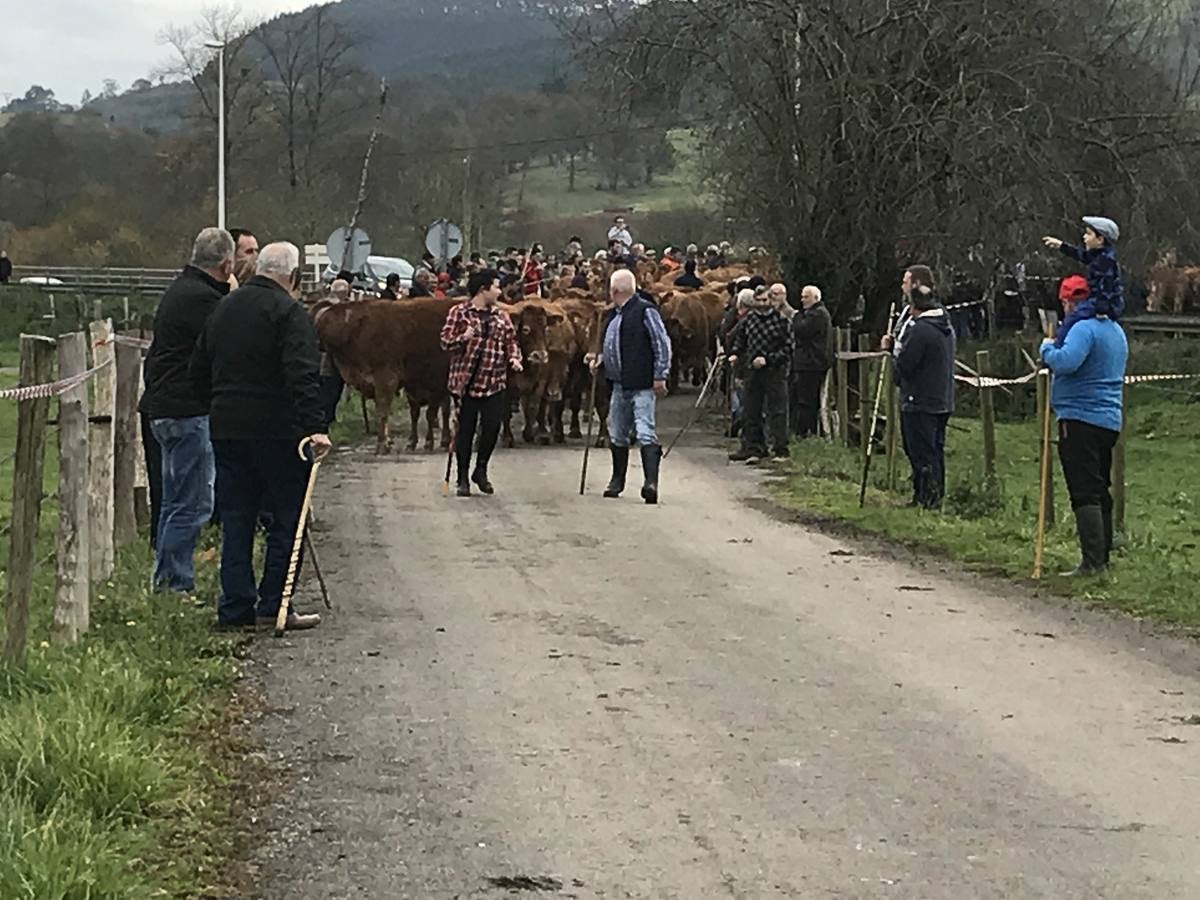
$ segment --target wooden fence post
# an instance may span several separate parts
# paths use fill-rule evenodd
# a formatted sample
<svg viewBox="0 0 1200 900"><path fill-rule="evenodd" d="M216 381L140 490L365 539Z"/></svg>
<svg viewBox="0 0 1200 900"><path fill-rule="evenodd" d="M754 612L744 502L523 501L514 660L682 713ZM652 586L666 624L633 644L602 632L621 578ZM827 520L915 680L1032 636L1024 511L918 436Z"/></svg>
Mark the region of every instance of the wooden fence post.
<svg viewBox="0 0 1200 900"><path fill-rule="evenodd" d="M1114 448L1111 473L1113 505L1112 510L1112 525L1115 533L1122 533L1125 529L1126 505L1126 429L1122 428ZM1122 407L1126 423L1128 420L1128 403L1129 393L1127 385L1123 385Z"/></svg>
<svg viewBox="0 0 1200 900"><path fill-rule="evenodd" d="M25 658L30 598L33 580L43 486L45 430L50 398L38 398L18 402L16 448L14 462L6 594L6 631L3 658L9 665L20 666ZM20 340L19 384L26 385L44 383L52 380L55 342L51 338L21 334Z"/></svg>
<svg viewBox="0 0 1200 900"><path fill-rule="evenodd" d="M115 347L116 407L113 432L114 440L113 490L114 496L113 526L114 546L119 547L132 542L137 536L137 522L134 495L136 473L137 437L137 409L141 356L139 347L117 343Z"/></svg>
<svg viewBox="0 0 1200 900"><path fill-rule="evenodd" d="M92 581L106 580L112 575L114 561L113 528L114 506L113 480L114 458L114 423L116 408L116 379L114 346L111 340L113 331L111 320L91 322L89 327L90 339L93 346L93 364L97 366L109 362L94 378L91 434L89 440L89 509L91 517L89 564Z"/></svg>
<svg viewBox="0 0 1200 900"><path fill-rule="evenodd" d="M860 425L859 446L861 460L865 463L869 444L873 435L874 423L870 420L873 412L871 382L871 361L867 358L859 358L858 364L859 421ZM866 334L859 334L857 344L859 353L870 352L870 337Z"/></svg>
<svg viewBox="0 0 1200 900"><path fill-rule="evenodd" d="M104 319L103 310L103 301L100 297L93 300L93 321L101 321Z"/></svg>
<svg viewBox="0 0 1200 900"><path fill-rule="evenodd" d="M980 411L982 427L984 467L985 476L992 478L995 474L996 454L995 433L994 388L981 385L979 386L980 402ZM976 370L980 376L987 376L989 353L985 350L976 352Z"/></svg>
<svg viewBox="0 0 1200 900"><path fill-rule="evenodd" d="M849 329L838 329L836 346L839 353L836 364L838 427L838 435L839 443L843 446L849 446L849 412L848 361L840 357L841 351L849 349Z"/></svg>
<svg viewBox="0 0 1200 900"><path fill-rule="evenodd" d="M130 327L130 303L128 295L122 297L122 330L128 330Z"/></svg>
<svg viewBox="0 0 1200 900"><path fill-rule="evenodd" d="M1041 426L1043 422L1042 416L1052 417L1053 413L1050 409L1048 397L1050 386L1050 374L1041 374L1037 379L1037 406L1039 413L1038 421ZM1054 490L1054 471L1053 460L1051 460L1050 471L1046 486L1045 515L1045 525L1048 530L1053 528L1056 522ZM1051 420L1051 436L1049 452L1053 454L1056 440L1053 428L1053 420Z"/></svg>
<svg viewBox="0 0 1200 900"><path fill-rule="evenodd" d="M57 643L73 644L88 630L90 613L89 546L90 516L88 505L88 386L86 382L62 394L59 406L59 482L58 493L59 523L56 549L57 567L52 636ZM58 343L59 378L81 373L87 369L87 337L81 332L60 336Z"/></svg>

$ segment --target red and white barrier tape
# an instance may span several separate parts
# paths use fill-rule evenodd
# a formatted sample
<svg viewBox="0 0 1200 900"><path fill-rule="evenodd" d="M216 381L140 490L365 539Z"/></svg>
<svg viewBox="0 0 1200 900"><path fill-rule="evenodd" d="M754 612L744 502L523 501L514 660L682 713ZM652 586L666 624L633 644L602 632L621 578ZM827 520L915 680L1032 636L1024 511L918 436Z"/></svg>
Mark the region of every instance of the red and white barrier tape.
<svg viewBox="0 0 1200 900"><path fill-rule="evenodd" d="M13 400L20 401L49 398L59 396L87 381L112 363L110 359L100 365L75 375L49 383L23 386L0 390L0 400Z"/></svg>
<svg viewBox="0 0 1200 900"><path fill-rule="evenodd" d="M1048 370L1043 369L1038 372L1031 372L1017 378L1004 379L986 376L982 377L956 373L954 377L958 381L978 387L996 387L1025 384L1031 382L1041 373ZM1163 381L1175 381L1195 379L1200 379L1200 374L1144 374L1140 375L1126 375L1123 380L1125 384L1134 384Z"/></svg>

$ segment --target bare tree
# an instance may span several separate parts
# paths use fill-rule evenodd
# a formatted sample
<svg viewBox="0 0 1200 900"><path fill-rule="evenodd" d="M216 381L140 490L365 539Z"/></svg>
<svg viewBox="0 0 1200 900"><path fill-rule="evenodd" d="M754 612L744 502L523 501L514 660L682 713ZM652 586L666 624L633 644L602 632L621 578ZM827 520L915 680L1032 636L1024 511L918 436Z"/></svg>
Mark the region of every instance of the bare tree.
<svg viewBox="0 0 1200 900"><path fill-rule="evenodd" d="M329 132L339 128L365 107L362 97L353 90L363 74L347 60L355 42L344 30L329 20L328 7L318 6L297 14L282 17L257 29L252 36L264 52L269 68L268 77L279 85L274 110L285 134L289 185L294 191L301 186L311 190L317 171L318 149Z"/></svg>
<svg viewBox="0 0 1200 900"><path fill-rule="evenodd" d="M728 206L775 243L792 277L820 280L844 314L862 294L869 318L878 324L894 296L903 262L966 259L968 248L981 242L1000 254L1024 254L1042 229L1092 209L1144 224L1137 232L1153 242L1158 198L1174 196L1194 155L1198 128L1185 98L1194 87L1194 50L1178 55L1188 73L1177 77L1153 45L1164 40L1179 3L1114 0L1098 5L1076 0L1025 0L999 5L982 0L844 0L836 4L796 4L787 0L656 1L563 11L562 19L607 95L624 97L630 108L671 97L699 109L710 179Z"/></svg>
<svg viewBox="0 0 1200 900"><path fill-rule="evenodd" d="M172 25L160 33L160 42L172 48L174 59L154 73L161 78L182 78L191 82L196 89L201 117L216 125L218 118L218 67L221 53L205 45L211 43L224 44L226 123L226 155L232 167L237 157L237 152L252 136L253 127L271 109L262 73L255 55L252 36L259 23L244 15L238 7L211 6L203 8L196 22L186 25Z"/></svg>

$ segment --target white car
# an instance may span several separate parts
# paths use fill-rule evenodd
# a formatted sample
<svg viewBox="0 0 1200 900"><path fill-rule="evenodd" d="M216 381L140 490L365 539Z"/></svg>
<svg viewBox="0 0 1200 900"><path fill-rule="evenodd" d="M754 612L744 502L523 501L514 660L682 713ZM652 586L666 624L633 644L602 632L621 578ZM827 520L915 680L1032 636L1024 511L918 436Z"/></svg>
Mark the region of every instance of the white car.
<svg viewBox="0 0 1200 900"><path fill-rule="evenodd" d="M65 283L57 278L46 276L28 276L20 279L19 283L23 285L46 286L61 286Z"/></svg>
<svg viewBox="0 0 1200 900"><path fill-rule="evenodd" d="M386 286L387 275L395 273L399 275L401 288L407 289L411 287L413 274L415 270L412 264L402 258L372 255L368 257L363 272L357 274L352 286L356 289L364 289L376 292L382 291ZM322 279L324 283L329 284L336 278L338 271L331 263L323 272Z"/></svg>

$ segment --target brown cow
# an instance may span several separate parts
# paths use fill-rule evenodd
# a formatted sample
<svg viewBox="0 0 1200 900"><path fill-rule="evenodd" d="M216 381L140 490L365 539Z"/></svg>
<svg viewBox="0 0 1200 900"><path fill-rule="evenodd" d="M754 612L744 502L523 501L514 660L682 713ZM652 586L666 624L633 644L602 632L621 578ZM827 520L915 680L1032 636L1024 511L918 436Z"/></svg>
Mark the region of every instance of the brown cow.
<svg viewBox="0 0 1200 900"><path fill-rule="evenodd" d="M594 385L592 406L600 416L601 425L597 446L603 446L603 423L607 418L609 393L602 377L597 375L598 384L594 384L590 370L585 361L586 353L599 353L600 337L599 332L607 305L590 298L573 298L559 301L569 319L576 329L577 350L572 360L564 390L564 403L554 411L556 434L562 432L561 418L564 406L569 406L571 411L571 424L568 436L572 438L583 437L580 422L580 414L590 385Z"/></svg>
<svg viewBox="0 0 1200 900"><path fill-rule="evenodd" d="M379 454L391 452L392 446L389 424L391 401L403 387L410 406L411 430L407 446L410 451L416 449L421 405L428 406L425 449L433 450L438 410L443 414L443 447L448 443L448 397L447 385L449 357L440 347L440 332L449 311L459 300L424 298L399 303L382 300L371 300L334 304L317 304L313 311L314 323L321 342L333 356L344 380L365 397L374 400L379 421L376 450Z"/></svg>
<svg viewBox="0 0 1200 900"><path fill-rule="evenodd" d="M1161 263L1150 269L1148 274L1149 290L1146 301L1148 312L1181 313L1200 307L1200 268L1168 266Z"/></svg>
<svg viewBox="0 0 1200 900"><path fill-rule="evenodd" d="M672 344L672 364L670 376L670 390L678 389L680 378L689 378L694 386L699 386L705 377L714 349L713 331L705 305L695 293L678 292L665 295L660 306L662 317Z"/></svg>
<svg viewBox="0 0 1200 900"><path fill-rule="evenodd" d="M523 440L527 443L549 444L552 438L545 425L552 406L563 402L563 393L571 363L577 351L577 332L560 304L542 300L528 300L506 308L512 318L525 363L524 371L515 374L510 382L510 395L520 399L523 415ZM511 404L504 426L505 445L511 447L515 444L511 429ZM557 443L564 443L560 417L550 416L554 429L553 439Z"/></svg>

